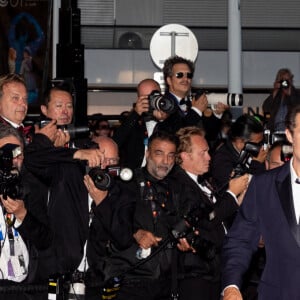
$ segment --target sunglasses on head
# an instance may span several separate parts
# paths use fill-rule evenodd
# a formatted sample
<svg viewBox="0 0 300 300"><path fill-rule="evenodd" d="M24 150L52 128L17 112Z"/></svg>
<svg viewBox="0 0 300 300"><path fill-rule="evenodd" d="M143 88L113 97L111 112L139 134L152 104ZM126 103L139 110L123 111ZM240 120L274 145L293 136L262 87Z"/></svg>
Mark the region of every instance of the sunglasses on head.
<svg viewBox="0 0 300 300"><path fill-rule="evenodd" d="M185 75L188 79L192 79L193 77L193 73L189 72L184 72L186 73L182 72L178 72L176 73L175 74L176 78L179 78L180 79L184 77Z"/></svg>

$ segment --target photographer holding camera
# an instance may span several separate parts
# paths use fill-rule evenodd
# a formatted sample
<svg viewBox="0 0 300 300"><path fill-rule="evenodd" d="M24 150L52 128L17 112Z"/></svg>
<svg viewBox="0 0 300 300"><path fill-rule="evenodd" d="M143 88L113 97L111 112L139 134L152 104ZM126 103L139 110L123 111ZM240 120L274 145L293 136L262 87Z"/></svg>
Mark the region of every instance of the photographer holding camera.
<svg viewBox="0 0 300 300"><path fill-rule="evenodd" d="M43 276L48 278L53 275L67 281L75 278L78 274L77 269L83 257L85 244L88 236L89 226L89 207L88 192L84 184L83 179L86 173L86 166L93 167L99 166L104 158L104 154L98 149L84 149L68 148L64 146L70 139L68 132L57 128L57 125L67 125L72 121L73 115L73 100L70 92L64 89L60 89L60 85L51 88L48 94L49 96L42 107L43 112L47 118L51 119L50 123L41 128L36 127L36 132L31 142L25 149L25 164L28 170L35 176L36 182L36 192L42 194L47 207L47 212L51 221L51 226L54 233L54 239L50 249L38 252L42 260Z"/></svg>
<svg viewBox="0 0 300 300"><path fill-rule="evenodd" d="M20 300L24 298L34 300L47 299L47 285L48 281L41 278L39 273L40 267L37 251L45 249L49 247L53 239L53 237L46 211L47 207L37 196L27 177L23 173L23 151L24 143L20 134L17 130L4 124L0 124L0 299L7 299Z"/></svg>
<svg viewBox="0 0 300 300"><path fill-rule="evenodd" d="M256 144L259 150L259 152L254 155L250 152L249 159L244 167L249 174L254 174L259 173L265 170L264 162L268 151L264 149L263 144L264 130L260 120L256 117L244 114L239 117L236 120L232 125L229 131L227 140L217 149L212 156L211 170L210 171L213 181L216 187L220 191L226 190L229 181L235 168L240 161L242 151L248 149L244 149L245 145L249 142Z"/></svg>
<svg viewBox="0 0 300 300"><path fill-rule="evenodd" d="M161 90L159 85L154 79L144 79L137 85L137 99L133 109L129 115L116 130L112 138L113 138L118 145L120 150L121 165L133 169L140 167L145 164L145 153L148 144L148 140L154 131L161 130L175 133L181 126L181 118L173 100L168 99L164 102L163 97L160 93ZM159 109L159 105L155 105L161 98L164 103L170 104L166 109L166 111ZM174 111L168 108L172 108L176 109ZM154 100L153 102L150 98Z"/></svg>
<svg viewBox="0 0 300 300"><path fill-rule="evenodd" d="M170 238L172 228L181 218L175 204L180 200L172 193L173 188L168 181L168 175L171 171L175 161L177 138L173 135L166 132L156 131L149 139L149 146L146 152L146 166L135 170L133 180L126 185L117 201L113 204L114 210L112 225L104 233L101 229L108 215L102 208L102 218L93 218L90 235L90 248L93 244L94 252L98 254L93 260L88 260L93 269L97 266L105 280L118 278L121 284L115 300L130 299L134 300L141 299L155 300L170 299L171 289L171 259L173 251L177 251L176 245L181 242L177 240L172 243L175 238ZM100 245L109 231L111 235L110 242L101 250ZM103 299L109 299L104 288L102 292ZM101 204L109 205L105 199ZM92 226L98 223L98 228ZM181 245L183 251L185 245ZM88 248L88 259L90 253Z"/></svg>
<svg viewBox="0 0 300 300"><path fill-rule="evenodd" d="M183 212L190 208L186 215L192 215L192 221L190 226L196 227L199 236L195 235L192 240L186 239L189 246L189 251L180 253L179 258L178 276L179 280L179 299L184 300L219 300L221 291L220 274L220 254L223 240L227 231L224 225L224 221L238 210L241 201L236 198L244 192L248 184L248 174L244 175L238 178L235 178L230 181L228 190L222 195L218 194L203 176L208 172L210 160L209 149L203 129L196 127L187 127L179 130L177 134L179 139L179 144L176 161L178 165L170 175L170 182L180 200L180 206L179 211ZM189 218L187 218L187 223L190 223Z"/></svg>
<svg viewBox="0 0 300 300"><path fill-rule="evenodd" d="M294 106L300 103L300 95L299 91L295 89L293 82L293 78L294 76L290 70L286 68L282 68L277 72L272 92L264 101L262 106L264 114L269 118L267 125L267 128L271 130L271 133L279 131L284 132L285 128L285 124L284 122L286 114L289 108Z"/></svg>
<svg viewBox="0 0 300 300"><path fill-rule="evenodd" d="M204 91L195 95L192 95L192 82L195 70L195 66L192 61L179 56L174 56L169 58L164 62L163 71L166 88L165 96L175 100L182 118L181 120L181 124L178 129L185 126L196 126L203 127L205 130L207 139L209 144L216 140L222 124L221 122L221 118L224 111L230 107L221 102L216 103L211 109L208 109L208 99Z"/></svg>

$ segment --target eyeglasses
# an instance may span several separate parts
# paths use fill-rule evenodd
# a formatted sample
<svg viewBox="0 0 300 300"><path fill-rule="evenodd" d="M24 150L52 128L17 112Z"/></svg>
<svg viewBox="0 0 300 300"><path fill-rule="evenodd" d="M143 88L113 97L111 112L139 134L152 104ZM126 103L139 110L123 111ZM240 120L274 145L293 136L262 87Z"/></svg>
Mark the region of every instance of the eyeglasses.
<svg viewBox="0 0 300 300"><path fill-rule="evenodd" d="M110 129L109 125L102 125L98 127L100 128L98 129L102 130L106 129Z"/></svg>
<svg viewBox="0 0 300 300"><path fill-rule="evenodd" d="M185 75L188 79L192 79L193 77L193 73L189 72L184 72L186 73L182 72L179 72L175 73L176 78L180 79L184 77Z"/></svg>

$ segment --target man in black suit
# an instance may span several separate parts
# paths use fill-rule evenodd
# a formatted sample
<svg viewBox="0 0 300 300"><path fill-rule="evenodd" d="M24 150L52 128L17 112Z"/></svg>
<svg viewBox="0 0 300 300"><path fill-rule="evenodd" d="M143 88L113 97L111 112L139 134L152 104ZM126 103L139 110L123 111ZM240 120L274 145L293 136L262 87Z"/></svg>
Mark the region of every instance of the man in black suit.
<svg viewBox="0 0 300 300"><path fill-rule="evenodd" d="M144 79L138 84L137 91L137 100L132 111L129 115L115 132L113 138L118 145L120 150L121 164L126 167L134 169L145 165L145 151L147 150L148 140L154 131L161 130L174 133L180 128L182 123L177 108L170 114L160 110L154 109L150 114L149 109L149 95L154 91L161 91L159 84L154 79Z"/></svg>
<svg viewBox="0 0 300 300"><path fill-rule="evenodd" d="M181 211L187 222L191 228L195 228L195 234L191 237L187 237L186 241L189 251L184 252L179 255L179 268L178 273L179 283L179 299L184 300L204 299L211 300L220 298L220 251L224 237L226 233L226 229L223 222L238 210L240 202L237 198L246 188L248 183L248 175L232 179L229 184L229 189L222 195L216 194L211 186L207 181L200 177L208 172L210 159L208 143L205 138L203 129L196 127L186 127L178 131L179 142L177 162L179 166L170 174L172 186L179 195Z"/></svg>
<svg viewBox="0 0 300 300"><path fill-rule="evenodd" d="M24 127L23 122L26 116L28 108L27 94L27 90L24 78L17 74L8 74L0 77L0 122L18 129L22 134L26 143L30 142L32 138L32 127Z"/></svg>
<svg viewBox="0 0 300 300"><path fill-rule="evenodd" d="M256 156L249 152L249 159L245 164L249 165L247 172L250 174L256 174L264 171L265 167L264 163L267 153L262 144L264 131L262 123L253 116L247 114L243 114L233 123L229 131L227 140L216 149L212 156L212 160L210 172L215 185L220 190L226 189L233 171L239 162L240 156L247 142L256 143L259 150L258 155Z"/></svg>
<svg viewBox="0 0 300 300"><path fill-rule="evenodd" d="M88 235L90 214L89 216L89 209L88 192L83 181L87 166L92 167L99 166L104 157L103 153L98 149L85 149L67 148L63 146L70 140L70 135L66 131L58 129L56 125L68 125L72 121L73 113L72 95L66 90L56 86L49 91L47 99L42 107L42 110L46 117L53 120L42 128L36 128L36 132L30 144L28 144L25 150L25 167L35 176L36 188L37 193L44 194L43 198L47 205L47 210L50 220L51 227L54 232L54 240L51 248L40 252L39 255L43 272L41 276L46 277L57 275L71 280L77 276L78 272L84 272L86 268L77 270L84 256L84 248Z"/></svg>
<svg viewBox="0 0 300 300"><path fill-rule="evenodd" d="M15 129L5 124L0 124L0 175L1 179L0 204L0 242L1 246L0 253L0 298L17 300L26 299L36 300L47 299L47 288L48 280L43 281L38 275L37 271L39 267L37 257L37 250L42 250L47 248L52 244L53 237L49 222L47 215L47 207L38 199L34 190L29 184L26 176L22 176L23 152L24 145L23 140L19 132ZM21 174L21 183L17 178L19 177L18 173Z"/></svg>
<svg viewBox="0 0 300 300"><path fill-rule="evenodd" d="M164 62L163 71L166 88L165 95L173 99L178 105L183 118L181 127L186 126L194 126L203 127L206 132L206 137L209 143L217 139L217 136L221 128L221 119L223 112L229 107L222 103L218 103L213 110L208 108L208 101L205 93L192 97L192 82L194 74L195 66L192 61L179 56L174 56L169 58Z"/></svg>
<svg viewBox="0 0 300 300"><path fill-rule="evenodd" d="M300 273L300 254L299 250L300 242L299 215L300 173L299 139L300 125L300 106L298 105L289 110L286 119L286 137L293 147L293 156L291 160L281 166L258 175L254 175L250 183L242 205L224 243L223 251L222 288L224 288L224 300L242 300L240 290L243 279L243 275L247 269L252 255L256 250L261 235L264 242L266 254L266 262L258 288L258 299L264 300L271 299L278 300L299 299L300 295L299 277Z"/></svg>

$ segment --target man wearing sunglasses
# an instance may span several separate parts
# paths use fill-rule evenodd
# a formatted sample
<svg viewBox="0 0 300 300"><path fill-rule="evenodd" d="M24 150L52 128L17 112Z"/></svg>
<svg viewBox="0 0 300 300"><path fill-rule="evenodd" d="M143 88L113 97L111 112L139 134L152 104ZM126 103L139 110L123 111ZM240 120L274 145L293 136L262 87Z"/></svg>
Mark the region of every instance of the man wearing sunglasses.
<svg viewBox="0 0 300 300"><path fill-rule="evenodd" d="M182 122L183 126L197 126L204 127L206 133L206 137L208 141L216 139L220 128L221 128L221 117L223 113L228 107L222 103L218 103L213 113L207 114L208 102L205 92L196 98L191 96L191 90L193 75L194 77L195 66L192 61L179 56L174 56L167 59L164 64L163 71L166 87L166 91L165 95L172 98L177 102L184 120Z"/></svg>

